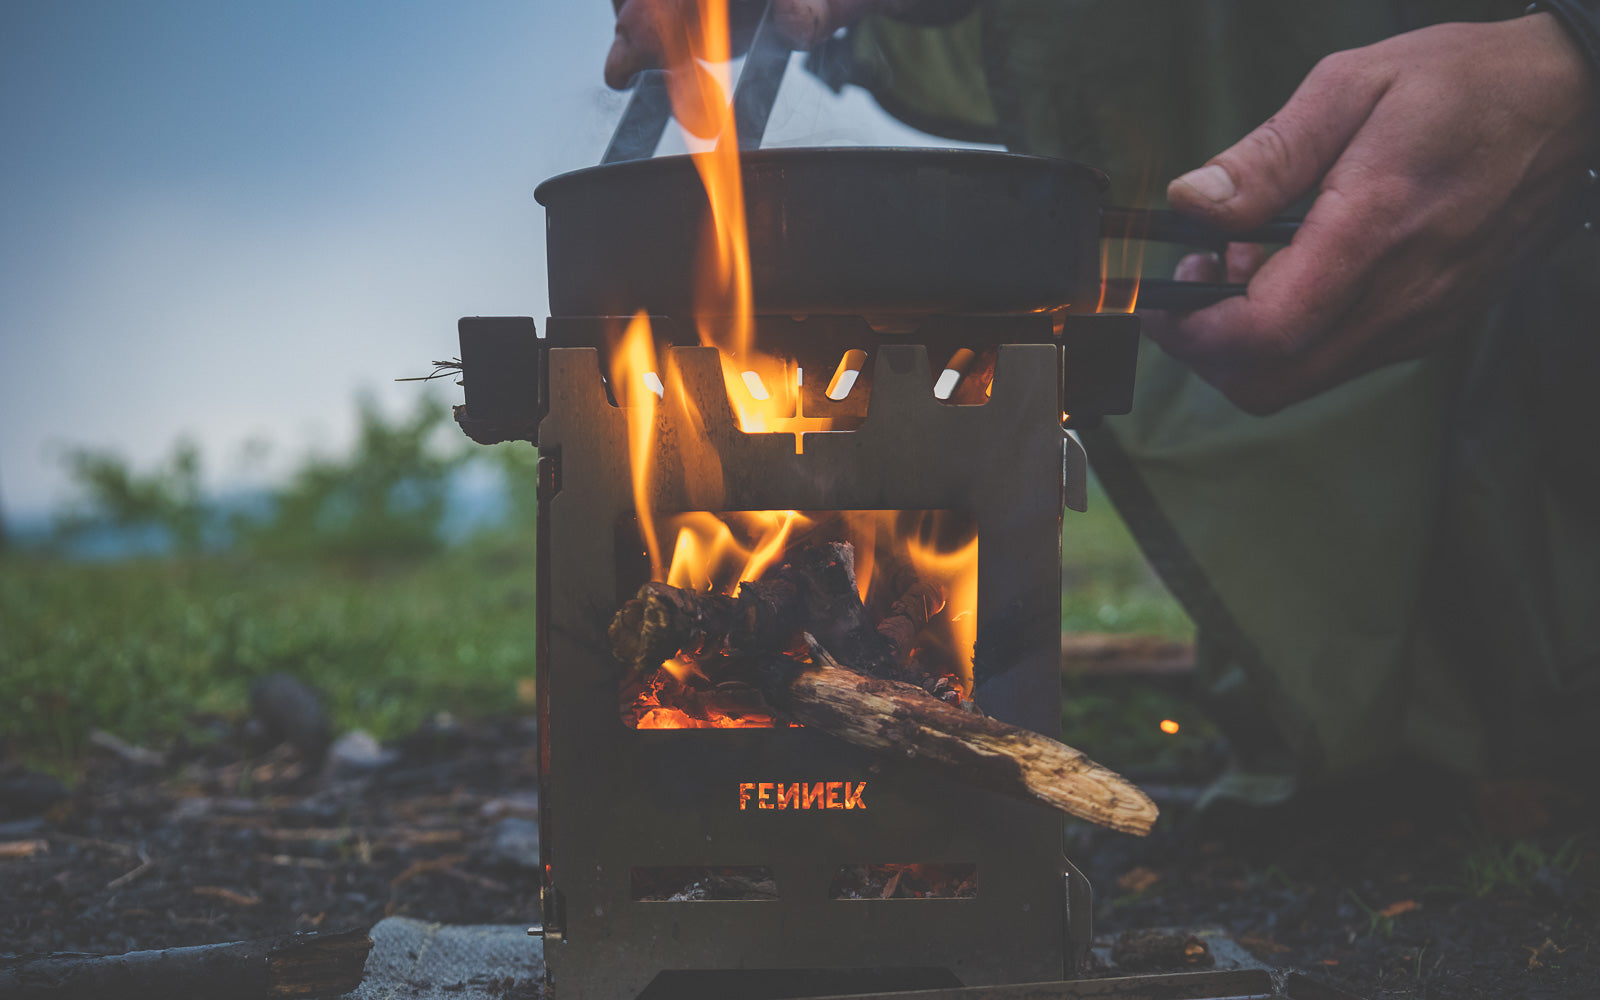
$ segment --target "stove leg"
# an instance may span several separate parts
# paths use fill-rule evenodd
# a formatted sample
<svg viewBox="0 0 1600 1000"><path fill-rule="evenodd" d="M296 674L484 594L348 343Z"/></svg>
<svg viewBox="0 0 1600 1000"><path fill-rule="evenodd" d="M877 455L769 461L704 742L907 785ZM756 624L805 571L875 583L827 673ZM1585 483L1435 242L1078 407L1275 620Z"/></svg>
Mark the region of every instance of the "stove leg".
<svg viewBox="0 0 1600 1000"><path fill-rule="evenodd" d="M1093 908L1093 892L1091 884L1078 868L1069 860L1063 859L1065 870L1063 874L1067 916L1066 955L1066 971L1068 978L1075 978L1083 972L1087 965L1093 940L1092 912Z"/></svg>

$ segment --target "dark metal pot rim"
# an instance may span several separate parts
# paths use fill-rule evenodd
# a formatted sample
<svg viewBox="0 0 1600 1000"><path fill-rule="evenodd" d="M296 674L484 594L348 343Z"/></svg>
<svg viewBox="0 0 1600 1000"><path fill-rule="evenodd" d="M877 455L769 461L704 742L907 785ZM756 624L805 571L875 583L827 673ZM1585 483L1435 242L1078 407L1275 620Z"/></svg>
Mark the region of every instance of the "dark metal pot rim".
<svg viewBox="0 0 1600 1000"><path fill-rule="evenodd" d="M1109 177L1101 170L1084 164L1057 158L988 150L930 147L845 146L841 147L788 147L744 151L739 154L741 165L802 163L817 161L855 166L863 163L886 162L905 167L931 167L1059 171L1092 182L1103 195L1109 188ZM542 205L548 206L557 189L594 177L621 178L636 172L656 172L693 169L691 153L581 168L551 177L535 187L534 197Z"/></svg>

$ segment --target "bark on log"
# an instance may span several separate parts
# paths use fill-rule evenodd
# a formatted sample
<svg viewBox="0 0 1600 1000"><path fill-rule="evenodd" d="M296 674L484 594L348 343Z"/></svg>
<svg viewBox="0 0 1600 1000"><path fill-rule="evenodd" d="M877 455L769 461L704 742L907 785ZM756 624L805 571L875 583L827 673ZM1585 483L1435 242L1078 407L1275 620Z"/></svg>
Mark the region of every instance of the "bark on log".
<svg viewBox="0 0 1600 1000"><path fill-rule="evenodd" d="M322 935L295 935L260 940L107 955L64 953L0 961L0 1000L100 1000L109 996L129 1000L166 1000L173 997L226 1000L276 1000L343 995L359 987L372 941L365 929Z"/></svg>
<svg viewBox="0 0 1600 1000"><path fill-rule="evenodd" d="M1075 749L1027 729L963 711L903 682L864 676L835 661L819 644L811 645L813 663L793 673L784 685L765 691L770 701L797 721L865 749L942 766L981 787L1037 800L1080 818L1138 836L1148 834L1158 814L1157 806L1133 784Z"/></svg>

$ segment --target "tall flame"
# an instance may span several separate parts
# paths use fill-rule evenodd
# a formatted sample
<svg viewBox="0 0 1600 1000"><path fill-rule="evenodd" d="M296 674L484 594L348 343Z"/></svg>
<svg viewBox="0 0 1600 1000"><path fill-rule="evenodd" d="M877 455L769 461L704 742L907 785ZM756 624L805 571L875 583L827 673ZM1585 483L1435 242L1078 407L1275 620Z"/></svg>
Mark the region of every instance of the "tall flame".
<svg viewBox="0 0 1600 1000"><path fill-rule="evenodd" d="M940 675L957 674L968 697L972 686L971 651L976 634L977 544L975 533L944 530L940 512L852 511L806 513L793 510L668 513L653 511L654 479L663 426L677 427L678 436L703 436L707 415L699 411L670 350L658 357L648 319L641 312L612 350L609 377L618 406L625 408L635 508L653 579L684 589L732 594L785 560L805 541L849 541L854 546L858 593L864 603L886 606L898 598L886 579L907 566L945 597L917 638L921 655L939 664ZM743 183L731 99L728 0L696 0L664 38L670 98L710 205L693 292L699 342L717 349L728 401L744 433L793 433L797 453L804 451L804 433L834 429L834 419L805 415L804 380L809 374L834 402L847 397L867 358L862 351L850 351L829 383L826 370L804 373L795 362L756 349L752 275ZM717 703L715 687L695 663L696 651L689 650L624 691L625 717L639 728L733 728L774 725L770 710ZM711 485L701 495L721 496L719 467L684 475L689 485ZM972 358L962 358L957 375L977 386Z"/></svg>
<svg viewBox="0 0 1600 1000"><path fill-rule="evenodd" d="M687 121L696 135L720 137L712 146L690 154L706 190L710 206L709 239L705 241L696 294L702 344L719 348L735 367L746 364L752 348L753 310L752 284L744 198L735 121L731 101L730 69L732 54L729 33L727 0L699 0L694 15L684 19L685 31L667 34L665 54L669 65L686 67L669 74L668 89L679 122ZM736 378L747 368L737 368Z"/></svg>
<svg viewBox="0 0 1600 1000"><path fill-rule="evenodd" d="M731 101L731 52L727 0L698 0L677 32L669 32L665 41L667 64L680 67L668 76L669 95L709 201L709 212L696 274L695 302L700 343L719 349L726 392L741 429L748 433L786 432L795 434L797 453L803 450L803 432L831 429L832 421L804 416L799 372L791 362L757 351L754 344L754 304L749 242L736 122Z"/></svg>
<svg viewBox="0 0 1600 1000"><path fill-rule="evenodd" d="M658 398L654 387L660 385L652 330L647 315L641 310L630 322L620 342L611 352L610 381L617 404L625 410L628 430L630 467L636 512L649 555L653 579L662 579L662 557L653 519L651 496L657 406Z"/></svg>
<svg viewBox="0 0 1600 1000"><path fill-rule="evenodd" d="M907 539L907 555L918 575L940 586L946 597L945 615L949 626L942 639L947 644L943 651L956 666L966 696L970 698L974 681L972 657L977 636L978 540L976 534L952 547L944 547L938 541L945 518L944 512L935 511L924 514L920 531Z"/></svg>

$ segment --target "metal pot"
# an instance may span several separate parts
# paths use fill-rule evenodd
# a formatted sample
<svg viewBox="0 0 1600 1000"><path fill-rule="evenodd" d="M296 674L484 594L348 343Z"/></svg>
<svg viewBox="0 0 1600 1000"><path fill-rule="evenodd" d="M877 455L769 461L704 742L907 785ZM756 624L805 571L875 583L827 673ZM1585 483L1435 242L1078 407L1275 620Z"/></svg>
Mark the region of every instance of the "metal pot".
<svg viewBox="0 0 1600 1000"><path fill-rule="evenodd" d="M854 314L873 316L943 313L1026 313L1071 307L1093 309L1101 294L1101 235L1165 240L1218 248L1229 240L1285 243L1295 224L1286 219L1249 233L1226 236L1172 213L1105 208L1106 175L1091 167L1056 159L988 151L885 148L797 148L741 152L756 313L785 315ZM693 312L702 244L708 237L708 200L690 156L678 156L606 164L561 175L539 185L534 196L546 207L550 303L553 315L687 314ZM1140 293L1141 305L1156 308L1193 308L1243 291L1241 286L1146 282Z"/></svg>

